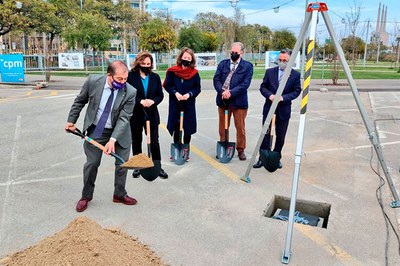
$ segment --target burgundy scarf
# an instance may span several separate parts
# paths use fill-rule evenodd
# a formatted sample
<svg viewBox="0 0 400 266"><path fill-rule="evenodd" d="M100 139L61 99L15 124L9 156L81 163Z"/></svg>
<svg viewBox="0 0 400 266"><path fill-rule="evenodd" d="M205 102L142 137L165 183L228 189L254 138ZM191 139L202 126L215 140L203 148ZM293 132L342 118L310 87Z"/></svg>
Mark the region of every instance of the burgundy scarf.
<svg viewBox="0 0 400 266"><path fill-rule="evenodd" d="M169 72L173 72L176 76L185 80L188 80L198 73L198 70L190 67L183 69L182 66L181 66L176 65L169 68L168 69L166 73L166 77L167 76ZM165 83L165 79L163 84L164 85Z"/></svg>

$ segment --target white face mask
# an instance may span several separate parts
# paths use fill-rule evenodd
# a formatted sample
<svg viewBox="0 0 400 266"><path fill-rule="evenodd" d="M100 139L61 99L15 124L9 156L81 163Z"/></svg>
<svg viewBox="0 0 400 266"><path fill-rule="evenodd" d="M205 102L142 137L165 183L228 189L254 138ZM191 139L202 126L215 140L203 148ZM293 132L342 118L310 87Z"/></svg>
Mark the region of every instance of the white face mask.
<svg viewBox="0 0 400 266"><path fill-rule="evenodd" d="M281 70L285 70L287 65L287 62L278 62L278 65Z"/></svg>

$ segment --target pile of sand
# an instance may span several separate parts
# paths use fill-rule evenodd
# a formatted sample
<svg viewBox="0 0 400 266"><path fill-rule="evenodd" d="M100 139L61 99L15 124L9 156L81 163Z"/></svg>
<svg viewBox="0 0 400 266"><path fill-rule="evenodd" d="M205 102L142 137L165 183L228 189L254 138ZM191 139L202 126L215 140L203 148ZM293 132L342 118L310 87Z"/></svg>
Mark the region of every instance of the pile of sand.
<svg viewBox="0 0 400 266"><path fill-rule="evenodd" d="M146 155L142 153L141 153L132 157L126 162L121 165L123 167L134 169L140 169L152 167L154 166L154 164L151 158L150 158Z"/></svg>
<svg viewBox="0 0 400 266"><path fill-rule="evenodd" d="M79 217L70 223L68 227L54 235L41 241L36 245L28 248L24 250L0 259L0 265L103 265L164 265L159 257L146 246L142 244L137 240L118 230L104 229L95 222L86 217Z"/></svg>

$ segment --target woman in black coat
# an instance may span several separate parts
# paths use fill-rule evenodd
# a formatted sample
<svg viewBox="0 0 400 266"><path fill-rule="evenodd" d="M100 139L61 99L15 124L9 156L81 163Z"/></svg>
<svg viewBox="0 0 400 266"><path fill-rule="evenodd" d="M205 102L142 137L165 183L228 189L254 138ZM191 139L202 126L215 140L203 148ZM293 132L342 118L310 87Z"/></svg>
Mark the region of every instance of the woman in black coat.
<svg viewBox="0 0 400 266"><path fill-rule="evenodd" d="M162 89L161 80L158 74L152 72L153 64L153 58L151 54L147 52L141 52L136 57L132 68L128 75L127 82L137 89L136 101L130 123L132 138L132 152L134 156L142 152L142 132L146 125L146 118L150 119L151 152L153 160L161 160L158 129L160 122L160 118L157 105L160 104L164 97ZM160 177L164 179L168 178L168 174L161 168ZM139 177L140 173L139 170L133 170L133 177Z"/></svg>
<svg viewBox="0 0 400 266"><path fill-rule="evenodd" d="M182 48L177 58L175 66L170 67L167 71L165 80L163 84L164 89L169 93L169 110L167 128L174 140L174 143L179 143L179 129L180 113L182 109L184 112L183 128L184 134L184 144L189 144L191 139L192 134L196 133L197 129L195 102L196 97L201 93L201 85L200 76L196 68L195 70L196 62L194 52L189 48Z"/></svg>

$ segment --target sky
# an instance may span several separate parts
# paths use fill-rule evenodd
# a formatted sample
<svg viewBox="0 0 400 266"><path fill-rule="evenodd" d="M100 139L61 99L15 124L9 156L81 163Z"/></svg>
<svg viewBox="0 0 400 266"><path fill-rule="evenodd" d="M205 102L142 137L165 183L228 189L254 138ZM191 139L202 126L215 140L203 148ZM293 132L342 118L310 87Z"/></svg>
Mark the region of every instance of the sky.
<svg viewBox="0 0 400 266"><path fill-rule="evenodd" d="M202 12L212 12L223 15L227 17L233 17L234 9L231 5L231 1L237 1L237 6L245 16L245 24L258 24L267 26L272 30L288 29L298 36L305 15L306 3L310 3L314 1L294 0L197 0L171 0L167 1L153 0L148 0L148 11L159 9L167 10L172 17L181 19L185 21L193 20L196 14ZM327 3L329 17L335 29L336 35L344 37L350 34L348 26L340 21L344 18L350 16L352 10L355 10L355 3L359 3L361 7L361 17L356 35L365 40L367 33L367 21L370 20L368 35L376 29L376 25L379 3L387 6L387 22L386 31L390 34L390 38L393 39L400 35L400 0L386 0L382 1L374 0L328 0L323 2ZM329 37L328 32L324 23L320 22L317 27L317 38L320 43L324 43L324 40ZM279 6L279 12L275 13L274 8ZM322 16L320 16L320 21L323 21Z"/></svg>

